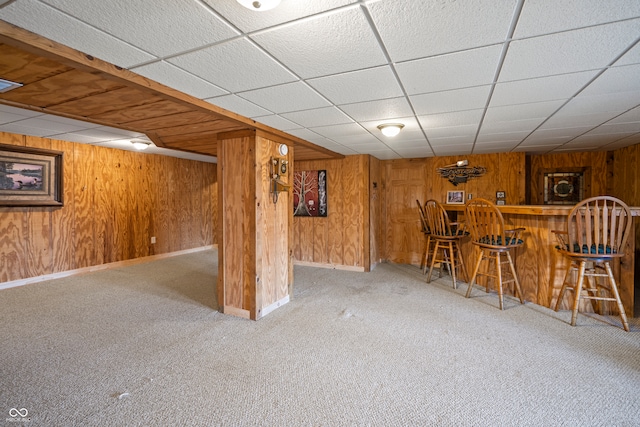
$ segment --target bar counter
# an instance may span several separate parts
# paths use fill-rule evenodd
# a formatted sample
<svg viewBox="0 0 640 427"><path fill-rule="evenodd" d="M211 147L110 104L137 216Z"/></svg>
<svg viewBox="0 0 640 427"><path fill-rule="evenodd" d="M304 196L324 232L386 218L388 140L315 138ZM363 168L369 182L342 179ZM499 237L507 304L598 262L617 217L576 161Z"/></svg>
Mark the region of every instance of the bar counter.
<svg viewBox="0 0 640 427"><path fill-rule="evenodd" d="M498 207L502 214L507 228L522 227L526 229L523 235L524 242L523 246L513 251L515 266L526 301L553 308L564 278L569 261L555 249L557 242L552 230L566 230L567 216L574 206L522 205L503 205ZM640 214L640 207L631 207L633 219L631 231L624 250L625 255L619 261L615 261L612 265L623 304L628 317L634 317L634 271L635 229L638 225ZM461 248L469 278L480 250L471 243L470 237L462 240ZM464 204L444 204L445 209L451 214L458 215L457 219L464 221ZM571 292L566 292L560 310L569 310L571 306ZM602 314L618 314L614 304L606 302ZM580 307L581 311L593 311L589 301L583 300ZM506 287L505 294L514 295L513 284ZM484 286L484 281L477 286Z"/></svg>

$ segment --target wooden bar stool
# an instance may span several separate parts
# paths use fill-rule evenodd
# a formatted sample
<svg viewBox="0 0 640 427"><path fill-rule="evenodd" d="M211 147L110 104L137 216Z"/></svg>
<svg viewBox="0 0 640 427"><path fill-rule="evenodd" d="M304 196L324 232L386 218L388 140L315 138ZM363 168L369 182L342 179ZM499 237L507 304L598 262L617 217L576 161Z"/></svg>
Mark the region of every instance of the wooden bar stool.
<svg viewBox="0 0 640 427"><path fill-rule="evenodd" d="M446 264L449 268L453 283L453 289L457 288L456 270L460 269L465 279L468 280L462 256L459 247L459 241L468 234L459 223L450 222L446 211L442 205L435 200L431 199L425 203L424 210L426 219L431 232L431 239L435 241L435 244L431 258L431 262L426 282L430 283L433 270L435 264L440 263L441 269L440 276L442 276L442 266ZM456 257L459 263L456 266Z"/></svg>
<svg viewBox="0 0 640 427"><path fill-rule="evenodd" d="M515 283L515 288L521 303L524 303L523 295L510 252L514 248L521 246L524 242L520 237L525 228L518 228L510 230L505 229L504 220L501 213L493 203L485 199L476 198L467 202L465 209L467 227L470 231L473 244L479 247L481 251L475 266L473 274L465 296L469 298L477 276L486 276L497 280L497 291L499 299L499 308L503 311L503 284L513 282ZM502 264L508 264L511 279L503 280ZM479 272L481 261L487 261L487 267L484 272ZM493 275L489 269L492 260L496 271ZM489 292L489 279L486 283L486 292Z"/></svg>
<svg viewBox="0 0 640 427"><path fill-rule="evenodd" d="M420 267L425 275L426 274L433 251L433 247L435 243L435 240L431 239L431 234L429 226L426 219L423 205L417 200L416 201L419 212L421 223L421 231L425 238L425 248L422 255Z"/></svg>
<svg viewBox="0 0 640 427"><path fill-rule="evenodd" d="M624 256L624 247L630 231L632 218L629 207L621 200L608 196L600 196L587 199L576 205L569 214L567 220L567 231L554 231L559 242L557 248L561 254L569 258L570 264L554 308L557 312L566 290L574 291L571 325L575 327L580 299L587 299L601 301L616 301L624 330L629 332L629 326L624 308L619 295L618 287L612 272L610 262L617 258ZM578 273L576 284L571 284L568 280L574 271ZM603 290L608 290L611 296L604 295ZM598 278L604 279L602 283L598 284ZM594 278L593 282L588 278Z"/></svg>

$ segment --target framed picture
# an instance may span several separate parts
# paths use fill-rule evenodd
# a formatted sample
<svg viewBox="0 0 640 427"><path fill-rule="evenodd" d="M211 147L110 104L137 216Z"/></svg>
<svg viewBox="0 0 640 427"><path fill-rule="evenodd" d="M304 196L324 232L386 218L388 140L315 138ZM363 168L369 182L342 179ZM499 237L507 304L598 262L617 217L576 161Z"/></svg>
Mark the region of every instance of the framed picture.
<svg viewBox="0 0 640 427"><path fill-rule="evenodd" d="M505 202L505 200L501 199L496 201L496 205L503 205L507 204Z"/></svg>
<svg viewBox="0 0 640 427"><path fill-rule="evenodd" d="M447 198L446 203L449 204L464 204L465 202L465 192L463 191L448 191L447 194Z"/></svg>
<svg viewBox="0 0 640 427"><path fill-rule="evenodd" d="M505 199L505 191L497 191L496 194L496 199Z"/></svg>
<svg viewBox="0 0 640 427"><path fill-rule="evenodd" d="M327 175L326 170L310 170L294 172L293 201L294 216L319 217L327 217Z"/></svg>
<svg viewBox="0 0 640 427"><path fill-rule="evenodd" d="M63 206L63 182L62 178L63 152L25 147L0 144L0 206Z"/></svg>

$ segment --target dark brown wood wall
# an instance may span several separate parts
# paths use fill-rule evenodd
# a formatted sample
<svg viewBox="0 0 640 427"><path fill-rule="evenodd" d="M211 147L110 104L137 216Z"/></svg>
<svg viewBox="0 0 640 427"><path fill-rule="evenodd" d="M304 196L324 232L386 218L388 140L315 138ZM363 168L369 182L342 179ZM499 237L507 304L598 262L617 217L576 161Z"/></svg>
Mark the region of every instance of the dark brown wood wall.
<svg viewBox="0 0 640 427"><path fill-rule="evenodd" d="M120 261L216 244L215 231L217 227L217 177L215 164L49 139L4 133L0 133L0 143L57 150L64 152L64 207L0 207L0 283ZM152 235L156 237L156 245L150 243Z"/></svg>

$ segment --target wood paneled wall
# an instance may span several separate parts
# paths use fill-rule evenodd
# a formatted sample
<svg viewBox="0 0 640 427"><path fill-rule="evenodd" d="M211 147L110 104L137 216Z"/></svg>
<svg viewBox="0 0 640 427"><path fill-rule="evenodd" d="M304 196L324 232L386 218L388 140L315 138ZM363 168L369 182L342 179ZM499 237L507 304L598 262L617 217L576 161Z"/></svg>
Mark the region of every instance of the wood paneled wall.
<svg viewBox="0 0 640 427"><path fill-rule="evenodd" d="M425 238L420 231L421 226L416 204L416 199L423 203L430 198L445 203L448 190L463 190L467 196L480 197L495 201L497 191L505 191L507 204L523 204L525 191L525 153L501 153L465 156L471 166L483 166L488 170L484 176L470 179L466 182L455 186L437 172L437 169L454 163L463 158L450 156L419 159L390 160L382 162L385 191L385 214L383 220L385 231L385 258L393 262L419 265Z"/></svg>
<svg viewBox="0 0 640 427"><path fill-rule="evenodd" d="M216 244L215 232L217 225L217 183L216 164L141 153L20 135L0 133L0 143L51 149L64 152L64 207L0 208L0 283L152 255ZM150 244L152 235L156 237L156 244Z"/></svg>
<svg viewBox="0 0 640 427"><path fill-rule="evenodd" d="M295 171L310 170L327 170L328 217L293 217L293 249L294 259L303 263L310 263L327 266L339 266L367 271L370 267L370 240L369 227L370 215L369 200L370 194L369 189L370 157L366 155L357 155L338 160L320 161L302 161L295 164Z"/></svg>
<svg viewBox="0 0 640 427"><path fill-rule="evenodd" d="M550 170L560 170L568 168L583 168L588 169L588 179L585 179L584 186L585 184L584 195L585 198L599 195L610 194L612 175L612 169L607 166L613 162L614 152L609 152L602 151L598 152L577 152L556 154L540 155L531 155L530 159L531 163L530 183L531 187L531 200L529 204L544 204L544 199L542 179L543 173Z"/></svg>

